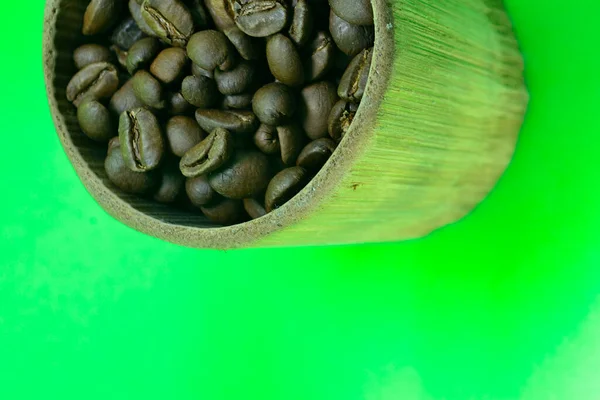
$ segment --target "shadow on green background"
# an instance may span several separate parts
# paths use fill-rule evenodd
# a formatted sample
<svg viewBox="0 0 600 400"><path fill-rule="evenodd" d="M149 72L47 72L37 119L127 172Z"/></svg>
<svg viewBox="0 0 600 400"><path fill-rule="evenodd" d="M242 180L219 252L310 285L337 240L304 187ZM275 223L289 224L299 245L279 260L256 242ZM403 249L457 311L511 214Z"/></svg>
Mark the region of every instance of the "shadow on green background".
<svg viewBox="0 0 600 400"><path fill-rule="evenodd" d="M3 123L2 182L0 220L0 399L80 398L131 399L391 400L436 399L600 399L600 317L595 308L600 288L600 242L597 231L600 220L598 178L600 70L598 17L600 5L592 0L557 1L507 0L525 56L532 101L515 160L493 194L469 217L422 240L404 243L345 247L214 252L180 248L137 233L108 217L82 188L55 137L45 98L41 62L41 31L44 1L6 3L4 13L10 16L0 28L8 40L3 51L14 59L0 62L4 95L0 100Z"/></svg>

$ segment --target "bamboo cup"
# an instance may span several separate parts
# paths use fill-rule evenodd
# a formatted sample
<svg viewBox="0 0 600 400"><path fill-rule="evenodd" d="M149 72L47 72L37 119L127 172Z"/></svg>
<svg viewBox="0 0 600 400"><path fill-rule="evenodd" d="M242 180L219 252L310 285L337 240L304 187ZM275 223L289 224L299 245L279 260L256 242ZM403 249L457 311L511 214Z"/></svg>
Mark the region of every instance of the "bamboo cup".
<svg viewBox="0 0 600 400"><path fill-rule="evenodd" d="M352 126L325 167L301 193L281 208L262 218L233 227L216 227L201 216L174 210L147 200L122 193L109 182L103 168L105 149L96 147L80 132L74 107L66 100L65 88L74 71L72 52L79 42L86 0L49 0L46 4L43 48L45 79L51 111L59 138L78 175L89 192L110 215L137 230L168 241L192 247L225 249L244 247L292 246L394 241L417 238L464 217L487 196L511 160L528 102L523 76L523 61L501 0L373 0L376 34L376 42L368 87Z"/></svg>

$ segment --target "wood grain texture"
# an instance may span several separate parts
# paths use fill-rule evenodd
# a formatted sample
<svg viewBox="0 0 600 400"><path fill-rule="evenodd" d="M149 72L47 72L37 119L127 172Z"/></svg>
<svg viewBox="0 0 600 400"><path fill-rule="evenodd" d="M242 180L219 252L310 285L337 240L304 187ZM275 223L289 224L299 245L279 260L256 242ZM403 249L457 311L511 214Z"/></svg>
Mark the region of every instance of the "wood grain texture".
<svg viewBox="0 0 600 400"><path fill-rule="evenodd" d="M104 151L99 150L80 133L73 108L64 98L65 86L73 72L71 53L76 46L86 1L49 0L46 7L44 47L44 63L47 92L57 131L67 154L87 189L105 210L124 223L143 232L172 242L194 247L217 248L288 246L394 241L419 237L465 216L490 192L512 158L528 99L523 79L523 61L501 0L407 0L399 1L373 0L376 31L376 42L371 74L365 97L352 127L327 165L300 194L283 207L263 218L233 227L213 228L204 218L172 211L168 208L123 194L108 182L102 167Z"/></svg>

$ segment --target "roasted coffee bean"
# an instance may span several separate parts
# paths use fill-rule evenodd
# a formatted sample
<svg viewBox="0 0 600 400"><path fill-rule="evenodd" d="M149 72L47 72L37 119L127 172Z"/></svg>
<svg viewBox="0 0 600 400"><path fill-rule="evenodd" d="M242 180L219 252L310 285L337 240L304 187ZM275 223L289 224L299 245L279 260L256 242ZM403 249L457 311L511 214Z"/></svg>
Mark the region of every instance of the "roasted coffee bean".
<svg viewBox="0 0 600 400"><path fill-rule="evenodd" d="M122 49L115 45L111 45L110 49L115 55L117 62L122 68L126 70L127 69L127 65L128 51L126 51Z"/></svg>
<svg viewBox="0 0 600 400"><path fill-rule="evenodd" d="M282 34L277 34L269 38L267 42L266 51L269 68L274 77L280 82L293 87L302 85L304 82L304 72L301 58L296 48L291 40Z"/></svg>
<svg viewBox="0 0 600 400"><path fill-rule="evenodd" d="M129 50L126 61L127 71L132 75L136 73L140 69L147 68L160 51L161 47L160 43L157 38L148 37L140 40L133 44Z"/></svg>
<svg viewBox="0 0 600 400"><path fill-rule="evenodd" d="M245 93L247 94L231 95L224 96L222 104L223 108L228 109L247 109L251 107L253 98L253 94L249 93Z"/></svg>
<svg viewBox="0 0 600 400"><path fill-rule="evenodd" d="M195 64L208 71L213 71L216 67L225 72L235 66L235 50L226 37L222 32L211 30L206 30L194 34L190 39L186 49L189 57Z"/></svg>
<svg viewBox="0 0 600 400"><path fill-rule="evenodd" d="M310 4L307 0L298 0L294 8L292 22L289 31L289 36L297 46L302 46L308 42L313 31L314 25L314 18Z"/></svg>
<svg viewBox="0 0 600 400"><path fill-rule="evenodd" d="M231 27L235 26L231 10L231 0L205 0L205 4L216 26L220 31L224 31Z"/></svg>
<svg viewBox="0 0 600 400"><path fill-rule="evenodd" d="M77 117L83 134L98 142L108 142L108 155L105 162L108 177L118 188L176 208L181 212L202 213L213 223L228 225L262 217L295 196L327 162L352 125L369 77L374 41L371 0L90 0L84 29L104 34L93 38L96 44L81 45L72 56L78 71L67 87L67 97L77 108ZM111 10L101 8L100 4L114 5L122 11L127 3L130 14L103 21Z"/></svg>
<svg viewBox="0 0 600 400"><path fill-rule="evenodd" d="M335 86L330 82L326 81L322 81L306 87L301 91L299 112L300 120L308 137L313 140L328 136L328 121L330 113L333 107L338 100Z"/></svg>
<svg viewBox="0 0 600 400"><path fill-rule="evenodd" d="M253 64L244 61L240 63L234 68L228 71L215 70L214 74L214 78L220 93L224 95L232 95L244 93L255 83L256 75L256 70Z"/></svg>
<svg viewBox="0 0 600 400"><path fill-rule="evenodd" d="M210 203L218 197L217 193L211 187L206 176L200 176L193 178L188 178L186 181L185 187L187 195L192 204L197 207L201 207L206 205Z"/></svg>
<svg viewBox="0 0 600 400"><path fill-rule="evenodd" d="M169 114L174 115L181 115L191 113L193 107L183 96L180 92L174 92L167 95L167 110Z"/></svg>
<svg viewBox="0 0 600 400"><path fill-rule="evenodd" d="M113 95L110 101L109 109L119 117L123 112L128 111L144 106L144 105L137 97L133 89L133 81L130 79Z"/></svg>
<svg viewBox="0 0 600 400"><path fill-rule="evenodd" d="M248 215L253 219L257 219L262 217L267 214L263 203L258 200L254 198L243 199L244 208Z"/></svg>
<svg viewBox="0 0 600 400"><path fill-rule="evenodd" d="M180 169L184 176L191 178L207 174L221 167L232 157L233 149L233 139L228 130L217 128L205 139L187 151L180 161Z"/></svg>
<svg viewBox="0 0 600 400"><path fill-rule="evenodd" d="M286 123L294 115L297 106L297 102L293 92L288 86L280 83L272 83L264 86L255 93L252 104L254 113L263 124L274 125L274 126Z"/></svg>
<svg viewBox="0 0 600 400"><path fill-rule="evenodd" d="M267 188L265 199L265 207L267 212L270 212L282 206L290 200L304 188L308 182L309 176L308 171L301 167L290 167L278 173L270 182Z"/></svg>
<svg viewBox="0 0 600 400"><path fill-rule="evenodd" d="M328 0L333 11L341 18L353 24L360 25L373 25L373 12L371 4L371 0L355 0L351 1L345 0Z"/></svg>
<svg viewBox="0 0 600 400"><path fill-rule="evenodd" d="M120 0L92 0L87 7L84 15L82 33L85 35L95 35L103 32L109 29L118 18L119 14L120 14L122 1Z"/></svg>
<svg viewBox="0 0 600 400"><path fill-rule="evenodd" d="M203 30L208 28L211 24L210 17L204 5L204 0L186 0L185 3L189 10L190 10L195 27L195 30Z"/></svg>
<svg viewBox="0 0 600 400"><path fill-rule="evenodd" d="M262 152L269 155L280 154L281 150L281 146L279 140L277 128L273 126L262 124L256 132L254 136L254 143L257 148Z"/></svg>
<svg viewBox="0 0 600 400"><path fill-rule="evenodd" d="M287 24L289 11L285 0L234 0L232 5L234 20L239 29L251 36L256 37L266 37L281 31Z"/></svg>
<svg viewBox="0 0 600 400"><path fill-rule="evenodd" d="M101 62L111 62L113 58L112 54L107 47L95 44L86 44L77 48L74 52L73 57L75 65L77 69L81 69L91 64Z"/></svg>
<svg viewBox="0 0 600 400"><path fill-rule="evenodd" d="M118 88L119 84L119 80L117 70L114 65L104 62L100 62L88 65L75 74L69 83L66 90L67 99L77 107L85 100L94 99L98 100L101 99L110 98Z"/></svg>
<svg viewBox="0 0 600 400"><path fill-rule="evenodd" d="M214 106L219 99L217 88L214 80L200 75L200 77L191 75L185 78L182 83L181 93L186 100L195 107L206 108Z"/></svg>
<svg viewBox="0 0 600 400"><path fill-rule="evenodd" d="M334 106L330 114L328 122L328 131L331 138L338 142L343 138L350 127L352 123L359 105L343 100L339 100Z"/></svg>
<svg viewBox="0 0 600 400"><path fill-rule="evenodd" d="M155 169L159 166L164 154L164 142L160 125L157 119L152 112L145 108L139 108L124 113L120 116L119 123L119 136L122 154L126 165L134 172L143 172Z"/></svg>
<svg viewBox="0 0 600 400"><path fill-rule="evenodd" d="M183 77L184 73L188 71L189 65L189 60L184 49L176 47L168 48L159 53L155 60L152 63L150 67L150 72L160 81L165 84L169 85L174 83Z"/></svg>
<svg viewBox="0 0 600 400"><path fill-rule="evenodd" d="M193 118L185 116L175 116L169 120L166 126L166 134L169 148L174 155L178 157L182 157L192 148L202 141L206 137L206 133L200 128L198 124Z"/></svg>
<svg viewBox="0 0 600 400"><path fill-rule="evenodd" d="M154 195L154 200L161 203L170 204L175 202L183 191L185 183L185 177L182 176L179 170L177 160L168 160L159 171L160 177L160 183Z"/></svg>
<svg viewBox="0 0 600 400"><path fill-rule="evenodd" d="M265 155L256 151L236 151L231 160L224 166L209 176L209 182L212 188L218 193L227 198L240 200L258 195L265 190L272 176L269 160Z"/></svg>
<svg viewBox="0 0 600 400"><path fill-rule="evenodd" d="M210 78L210 79L214 79L214 71L210 71L206 70L194 63L192 63L192 74L195 76L204 76Z"/></svg>
<svg viewBox="0 0 600 400"><path fill-rule="evenodd" d="M145 0L141 7L142 16L148 25L155 33L160 38L167 44L178 47L185 47L187 43L194 31L194 22L191 14L187 7L179 0Z"/></svg>
<svg viewBox="0 0 600 400"><path fill-rule="evenodd" d="M156 34L153 30L147 23L143 17L141 7L141 2L139 3L135 0L129 0L129 7L130 13L141 31L150 36L156 36Z"/></svg>
<svg viewBox="0 0 600 400"><path fill-rule="evenodd" d="M246 217L242 201L238 200L227 199L225 198L214 202L208 205L201 207L203 213L211 222L222 225L233 225L244 221Z"/></svg>
<svg viewBox="0 0 600 400"><path fill-rule="evenodd" d="M373 46L374 42L374 26L364 26L354 25L338 17L335 13L331 12L330 17L330 32L336 44L343 52L352 57L365 49Z"/></svg>
<svg viewBox="0 0 600 400"><path fill-rule="evenodd" d="M294 124L290 125L280 126L276 128L281 150L281 157L284 164L288 166L294 165L306 142L306 136L300 127Z"/></svg>
<svg viewBox="0 0 600 400"><path fill-rule="evenodd" d="M230 28L225 30L224 29L224 33L236 49L242 58L249 61L258 59L260 56L259 51L259 44L257 43L257 39L250 37L240 30L236 25Z"/></svg>
<svg viewBox="0 0 600 400"><path fill-rule="evenodd" d="M361 101L367 84L373 55L372 48L364 50L353 59L343 75L338 88L338 93L339 97L345 100L357 103Z"/></svg>
<svg viewBox="0 0 600 400"><path fill-rule="evenodd" d="M337 147L335 143L331 138L322 138L311 142L303 149L297 159L297 166L303 167L308 171L315 173L321 169L329 159Z"/></svg>
<svg viewBox="0 0 600 400"><path fill-rule="evenodd" d="M210 132L217 128L224 128L234 134L249 134L255 131L258 125L258 121L255 115L251 111L229 110L216 110L212 109L208 110L198 109L195 114L197 120L201 128L208 132Z"/></svg>
<svg viewBox="0 0 600 400"><path fill-rule="evenodd" d="M111 37L111 42L115 45L125 50L129 50L133 44L143 38L145 35L140 29L132 17L126 19L120 24L115 28Z"/></svg>
<svg viewBox="0 0 600 400"><path fill-rule="evenodd" d="M147 106L157 110L161 110L166 107L166 102L163 95L163 89L159 81L148 72L140 69L131 79L133 82L133 90L138 99Z"/></svg>
<svg viewBox="0 0 600 400"><path fill-rule="evenodd" d="M306 81L310 82L322 79L335 65L336 47L331 37L328 33L320 31L317 34L313 40L307 47L309 57L306 58L305 67L305 73Z"/></svg>
<svg viewBox="0 0 600 400"><path fill-rule="evenodd" d="M95 141L102 142L107 142L115 135L115 129L112 118L108 109L98 101L94 100L88 100L80 105L80 106L77 110L77 118L82 131L86 136Z"/></svg>
<svg viewBox="0 0 600 400"><path fill-rule="evenodd" d="M105 160L105 170L110 181L117 187L126 193L143 195L149 193L155 188L159 181L159 176L154 171L142 173L130 170L126 165L122 155L118 138L114 138L118 140L111 140L107 157Z"/></svg>

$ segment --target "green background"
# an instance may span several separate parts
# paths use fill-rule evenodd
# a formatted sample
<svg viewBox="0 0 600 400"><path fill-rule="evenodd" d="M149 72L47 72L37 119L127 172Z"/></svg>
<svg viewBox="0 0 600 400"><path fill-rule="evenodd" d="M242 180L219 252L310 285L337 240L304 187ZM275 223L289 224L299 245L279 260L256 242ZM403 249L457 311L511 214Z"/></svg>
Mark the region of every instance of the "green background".
<svg viewBox="0 0 600 400"><path fill-rule="evenodd" d="M341 247L216 252L185 249L144 236L116 222L100 209L80 184L57 140L46 103L41 62L41 43L44 1L3 2L0 111L2 118L0 205L0 399L256 399L267 400L560 399L600 399L600 257L598 172L600 72L598 16L600 5L596 0L507 0L526 59L531 105L513 164L491 196L469 217L422 240L403 243Z"/></svg>

